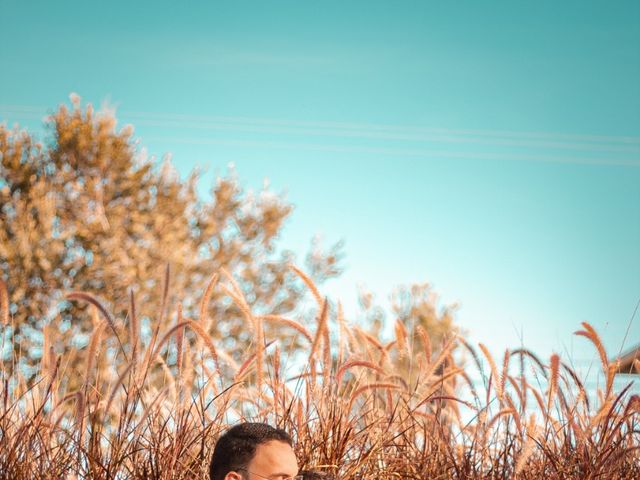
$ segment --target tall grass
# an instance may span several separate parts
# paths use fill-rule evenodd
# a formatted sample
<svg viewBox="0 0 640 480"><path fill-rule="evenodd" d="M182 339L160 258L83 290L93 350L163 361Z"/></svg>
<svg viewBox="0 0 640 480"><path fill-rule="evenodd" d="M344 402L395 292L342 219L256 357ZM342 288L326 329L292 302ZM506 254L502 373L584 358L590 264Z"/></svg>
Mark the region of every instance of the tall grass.
<svg viewBox="0 0 640 480"><path fill-rule="evenodd" d="M404 325L396 325L394 341L386 342L347 322L338 306L323 297L311 280L299 269L291 267L308 287L316 304L315 322L309 325L287 317L254 314L235 279L226 270L214 275L202 297L199 319L184 318L179 305L169 306L166 277L163 299L149 335L143 335L132 294L127 319L115 319L93 295L81 291L68 294L67 299L92 305L93 333L80 353L70 347L56 351L52 331L46 330L38 380L28 385L18 369L2 367L0 393L0 479L68 478L105 479L205 479L212 448L218 435L231 423L246 419L270 422L292 432L301 466L334 472L340 479L535 478L640 478L640 396L613 389L615 371L595 330L586 322L577 334L586 338L598 354L607 382L595 402L591 401L578 375L555 353L547 362L526 349L507 351L499 364L482 344L480 353L463 339L451 336L443 345L432 345L425 330L407 331ZM242 311L254 341L247 352L226 351L214 332L221 331L226 319L206 317L212 289L220 289ZM0 284L3 330L11 325L4 284ZM281 339L265 336L265 323L281 325ZM484 385L478 386L470 379L476 372L484 376ZM73 369L74 357L82 353L82 370ZM304 346L294 354L289 345Z"/></svg>

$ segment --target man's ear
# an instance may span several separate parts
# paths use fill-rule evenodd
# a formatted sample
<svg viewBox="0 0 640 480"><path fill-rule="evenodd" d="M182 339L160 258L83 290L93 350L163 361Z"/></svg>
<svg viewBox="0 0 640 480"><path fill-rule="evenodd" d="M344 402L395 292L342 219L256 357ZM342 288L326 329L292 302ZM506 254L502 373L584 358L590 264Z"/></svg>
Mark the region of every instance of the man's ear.
<svg viewBox="0 0 640 480"><path fill-rule="evenodd" d="M235 472L230 472L225 475L224 480L242 480L242 477L239 473Z"/></svg>

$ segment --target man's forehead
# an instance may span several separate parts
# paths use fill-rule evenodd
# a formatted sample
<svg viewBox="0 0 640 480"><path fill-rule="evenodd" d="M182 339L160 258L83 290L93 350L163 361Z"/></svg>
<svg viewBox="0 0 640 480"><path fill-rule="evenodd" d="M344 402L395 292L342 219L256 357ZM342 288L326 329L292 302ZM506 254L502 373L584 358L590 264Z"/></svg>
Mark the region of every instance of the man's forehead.
<svg viewBox="0 0 640 480"><path fill-rule="evenodd" d="M282 473L288 473L292 470L296 470L293 474L297 473L297 460L294 452L292 448L288 443L276 440L272 440L261 444L257 447L253 458L250 464L260 467L279 470L282 469Z"/></svg>

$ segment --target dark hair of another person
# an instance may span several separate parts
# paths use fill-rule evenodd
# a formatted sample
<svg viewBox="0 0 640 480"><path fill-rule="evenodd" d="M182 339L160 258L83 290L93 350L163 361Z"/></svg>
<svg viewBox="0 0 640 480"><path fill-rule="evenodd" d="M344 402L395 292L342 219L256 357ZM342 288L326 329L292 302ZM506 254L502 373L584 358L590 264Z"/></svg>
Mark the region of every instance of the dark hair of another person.
<svg viewBox="0 0 640 480"><path fill-rule="evenodd" d="M242 423L231 428L218 439L212 457L209 471L211 480L223 480L227 473L247 468L254 456L258 446L273 440L280 441L292 446L292 440L287 432L264 423Z"/></svg>

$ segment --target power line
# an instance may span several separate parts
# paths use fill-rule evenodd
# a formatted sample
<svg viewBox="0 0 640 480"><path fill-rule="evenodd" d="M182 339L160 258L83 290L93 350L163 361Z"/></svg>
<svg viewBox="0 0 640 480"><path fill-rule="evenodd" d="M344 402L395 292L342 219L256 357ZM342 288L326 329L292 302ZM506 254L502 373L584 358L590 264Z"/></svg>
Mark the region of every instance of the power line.
<svg viewBox="0 0 640 480"><path fill-rule="evenodd" d="M249 147L392 155L429 158L455 158L459 159L529 161L535 162L634 167L640 167L640 155L635 158L619 158L614 154L625 153L640 154L640 137L623 137L596 135L578 135L532 132L514 132L494 130L458 130L389 125L362 124L302 121L289 121L265 118L231 117L123 111L120 116L144 126L178 129L219 131L224 132L266 134L282 136L290 135L335 138L362 138L394 142L395 146L363 145L241 139L243 140L178 136L146 137L145 141L161 141L187 145L222 145L240 147ZM538 153L466 151L458 151L405 147L409 143L448 144L525 148L543 150L580 150L614 155L606 158L599 156L574 156ZM22 105L0 105L0 111L18 117L33 118L44 112L41 107Z"/></svg>
<svg viewBox="0 0 640 480"><path fill-rule="evenodd" d="M590 143L602 143L629 144L640 151L640 136L623 136L557 133L552 132L518 131L479 129L464 129L430 128L418 126L385 124L292 120L287 120L259 117L245 117L198 115L174 113L130 111L121 111L120 115L129 118L156 121L192 122L204 124L208 123L229 126L277 126L293 129L325 129L329 131L334 130L338 132L356 131L362 134L386 133L410 136L429 135L447 135L464 137L487 138L536 139L545 140L574 141ZM0 105L0 111L17 114L24 113L39 114L46 115L47 108L24 105Z"/></svg>
<svg viewBox="0 0 640 480"><path fill-rule="evenodd" d="M221 145L235 147L255 147L271 149L300 150L325 151L324 152L378 154L430 158L448 158L453 159L486 160L527 161L546 163L561 163L565 164L640 167L640 159L593 158L550 155L522 154L512 153L467 151L457 152L438 150L379 147L370 147L343 145L335 145L320 143L306 143L223 139L190 137L145 137L146 141L160 141L172 143L191 145Z"/></svg>

